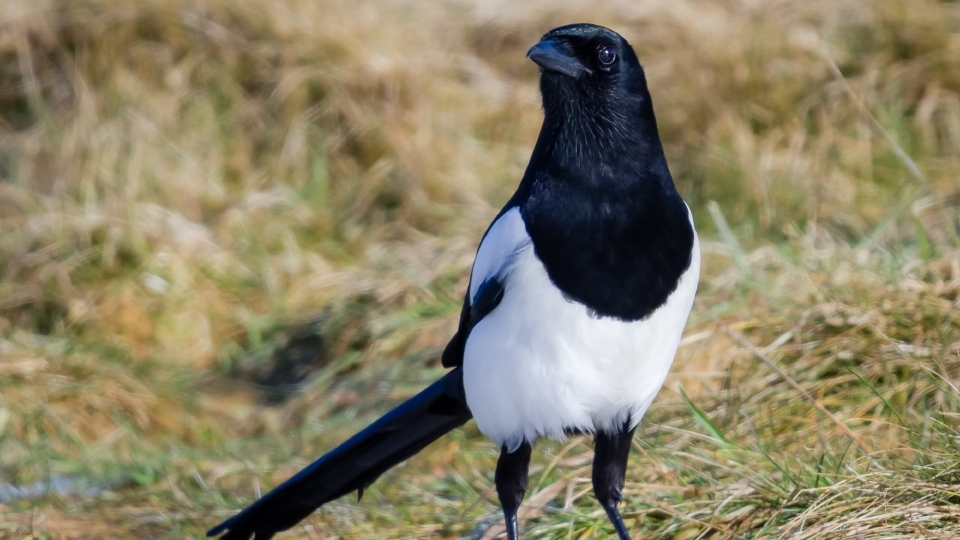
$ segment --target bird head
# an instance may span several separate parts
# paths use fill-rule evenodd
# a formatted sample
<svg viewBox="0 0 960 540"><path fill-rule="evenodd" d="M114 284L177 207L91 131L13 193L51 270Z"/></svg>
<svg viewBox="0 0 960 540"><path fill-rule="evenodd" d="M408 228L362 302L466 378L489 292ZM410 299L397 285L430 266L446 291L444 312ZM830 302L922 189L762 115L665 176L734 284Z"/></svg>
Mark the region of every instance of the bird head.
<svg viewBox="0 0 960 540"><path fill-rule="evenodd" d="M594 102L604 102L647 97L647 87L643 70L633 49L625 39L612 30L594 24L573 24L556 28L548 32L528 51L527 56L541 67L541 88L546 108L548 100L574 97L569 93L576 92Z"/></svg>
<svg viewBox="0 0 960 540"><path fill-rule="evenodd" d="M582 23L558 27L544 34L539 42L528 51L527 56L542 68L545 78L549 81L557 80L560 84L563 79L555 79L554 75L564 75L575 81L584 81L594 85L601 84L609 85L621 81L628 80L640 70L640 64L631 46L617 33L604 27L591 24Z"/></svg>
<svg viewBox="0 0 960 540"><path fill-rule="evenodd" d="M661 159L662 151L651 101L643 69L633 49L625 39L612 30L594 24L573 24L556 28L546 33L527 53L527 57L539 65L541 72L540 83L545 119L538 146L555 162L570 164L620 164L622 168L648 167Z"/></svg>

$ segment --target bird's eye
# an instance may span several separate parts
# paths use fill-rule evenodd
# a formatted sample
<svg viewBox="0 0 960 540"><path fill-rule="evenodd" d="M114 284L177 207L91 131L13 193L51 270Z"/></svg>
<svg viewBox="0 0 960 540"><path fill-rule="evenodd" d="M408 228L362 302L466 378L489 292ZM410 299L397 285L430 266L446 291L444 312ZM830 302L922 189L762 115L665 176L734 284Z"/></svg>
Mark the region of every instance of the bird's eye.
<svg viewBox="0 0 960 540"><path fill-rule="evenodd" d="M603 47L599 50L598 55L599 61L605 66L609 66L615 61L616 57L616 51L611 47Z"/></svg>

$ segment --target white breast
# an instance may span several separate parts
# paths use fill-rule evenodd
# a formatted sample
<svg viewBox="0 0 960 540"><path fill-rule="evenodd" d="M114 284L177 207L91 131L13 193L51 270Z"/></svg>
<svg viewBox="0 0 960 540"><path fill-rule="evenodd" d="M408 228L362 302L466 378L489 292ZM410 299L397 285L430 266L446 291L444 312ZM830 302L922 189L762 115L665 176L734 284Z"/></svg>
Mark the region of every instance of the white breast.
<svg viewBox="0 0 960 540"><path fill-rule="evenodd" d="M474 327L467 340L464 355L464 380L467 402L481 431L496 443L514 450L524 440L533 441L541 437L563 438L567 429L587 431L614 430L629 418L634 425L639 422L662 385L674 357L692 304L699 280L700 262L699 243L695 235L691 264L667 302L647 318L633 323L589 316L586 306L567 300L549 279L545 269L535 254L518 208L503 214L488 233L479 251L471 283L471 296L484 279L497 274L506 286L501 304Z"/></svg>

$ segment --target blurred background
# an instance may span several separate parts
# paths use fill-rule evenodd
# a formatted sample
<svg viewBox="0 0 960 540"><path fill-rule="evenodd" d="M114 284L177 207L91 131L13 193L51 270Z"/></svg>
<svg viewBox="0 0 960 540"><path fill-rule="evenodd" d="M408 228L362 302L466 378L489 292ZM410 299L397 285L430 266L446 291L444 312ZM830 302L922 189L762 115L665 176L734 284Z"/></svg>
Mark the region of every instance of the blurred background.
<svg viewBox="0 0 960 540"><path fill-rule="evenodd" d="M0 1L0 538L194 538L443 373L438 358L456 323L476 244L520 179L542 121L535 66L523 56L542 33L563 23L592 22L612 27L633 44L645 66L671 171L696 220L706 257L699 297L670 379L638 432L625 495L626 524L644 538L953 538L960 529L960 309L960 3L943 0L714 0L551 2L356 0L7 0ZM502 531L491 476L498 451L469 423L377 481L359 504L350 496L328 506L291 531L291 538L493 538ZM612 533L589 491L590 440L538 445L523 527L532 538L606 538Z"/></svg>

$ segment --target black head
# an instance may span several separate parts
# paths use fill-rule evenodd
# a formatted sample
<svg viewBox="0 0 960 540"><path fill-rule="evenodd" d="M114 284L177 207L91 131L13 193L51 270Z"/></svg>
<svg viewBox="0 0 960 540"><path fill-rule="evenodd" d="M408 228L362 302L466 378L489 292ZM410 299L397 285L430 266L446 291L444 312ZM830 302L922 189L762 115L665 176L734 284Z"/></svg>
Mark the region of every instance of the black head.
<svg viewBox="0 0 960 540"><path fill-rule="evenodd" d="M662 150L644 72L633 49L625 39L612 30L592 24L574 24L556 28L548 32L528 51L527 56L541 67L540 83L545 117L544 128L539 142L540 150L550 152L552 162L601 160L610 166L621 159L639 160L647 164L662 159Z"/></svg>
<svg viewBox="0 0 960 540"><path fill-rule="evenodd" d="M543 35L541 40L528 51L527 56L542 68L545 81L549 84L571 84L579 82L586 86L614 86L641 82L643 78L641 66L631 46L617 33L604 27L590 24L573 24L556 28Z"/></svg>

